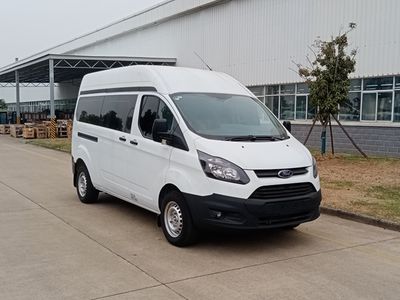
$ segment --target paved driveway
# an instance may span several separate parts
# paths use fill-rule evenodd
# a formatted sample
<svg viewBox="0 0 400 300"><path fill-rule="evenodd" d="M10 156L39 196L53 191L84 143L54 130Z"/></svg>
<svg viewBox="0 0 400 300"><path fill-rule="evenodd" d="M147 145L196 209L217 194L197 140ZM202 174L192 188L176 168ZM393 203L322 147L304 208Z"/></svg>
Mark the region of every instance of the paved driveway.
<svg viewBox="0 0 400 300"><path fill-rule="evenodd" d="M72 183L70 156L63 153L23 144L21 141L0 135L0 299L92 299L100 298L113 299L400 299L400 233L324 215L317 221L300 226L297 230L289 231L278 230L239 236L204 236L199 244L189 248L180 249L169 245L156 225L156 218L153 214L109 196L102 194L100 203L89 205L81 204L77 198Z"/></svg>

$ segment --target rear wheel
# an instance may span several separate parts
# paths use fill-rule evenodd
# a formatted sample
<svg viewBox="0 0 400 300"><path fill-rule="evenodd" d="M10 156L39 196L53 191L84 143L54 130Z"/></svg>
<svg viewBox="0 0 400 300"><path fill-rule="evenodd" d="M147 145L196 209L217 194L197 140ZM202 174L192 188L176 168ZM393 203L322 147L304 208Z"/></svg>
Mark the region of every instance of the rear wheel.
<svg viewBox="0 0 400 300"><path fill-rule="evenodd" d="M197 231L193 224L190 213L183 196L179 191L170 191L163 197L161 205L161 226L166 239L172 244L179 247L187 246L193 243L197 240Z"/></svg>
<svg viewBox="0 0 400 300"><path fill-rule="evenodd" d="M86 204L95 202L97 201L99 192L95 189L93 185L88 171L85 165L81 164L77 167L76 187L78 196L81 202Z"/></svg>

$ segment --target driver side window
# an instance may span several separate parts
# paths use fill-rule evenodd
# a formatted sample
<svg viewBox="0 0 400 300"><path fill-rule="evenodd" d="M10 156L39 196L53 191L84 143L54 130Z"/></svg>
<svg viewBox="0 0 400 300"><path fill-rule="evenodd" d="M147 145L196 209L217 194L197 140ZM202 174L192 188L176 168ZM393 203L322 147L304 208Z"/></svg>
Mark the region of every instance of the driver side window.
<svg viewBox="0 0 400 300"><path fill-rule="evenodd" d="M143 96L142 101L139 120L139 127L141 132L143 136L147 138L152 139L152 130L155 119L167 119L167 125L168 131L170 131L174 122L174 118L172 113L170 110L161 99L155 96L148 96Z"/></svg>

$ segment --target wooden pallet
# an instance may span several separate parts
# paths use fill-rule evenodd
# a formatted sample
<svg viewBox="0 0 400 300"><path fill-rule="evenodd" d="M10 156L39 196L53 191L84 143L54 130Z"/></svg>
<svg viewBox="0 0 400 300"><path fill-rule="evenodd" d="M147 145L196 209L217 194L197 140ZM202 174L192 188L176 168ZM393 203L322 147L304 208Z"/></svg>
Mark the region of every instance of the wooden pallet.
<svg viewBox="0 0 400 300"><path fill-rule="evenodd" d="M0 134L10 134L10 126L8 125L0 125Z"/></svg>
<svg viewBox="0 0 400 300"><path fill-rule="evenodd" d="M23 128L23 133L22 135L24 139L35 139L36 135L35 137L35 128L30 127L27 127Z"/></svg>
<svg viewBox="0 0 400 300"><path fill-rule="evenodd" d="M57 128L57 136L60 138L67 138L68 136L68 132L67 128L59 128L61 127Z"/></svg>
<svg viewBox="0 0 400 300"><path fill-rule="evenodd" d="M39 125L35 127L35 132L36 138L41 139L46 139L48 136L47 132L47 128L46 127L42 125Z"/></svg>
<svg viewBox="0 0 400 300"><path fill-rule="evenodd" d="M23 131L23 129L24 125L13 124L11 125L10 126L10 136L13 137L18 138L22 137Z"/></svg>

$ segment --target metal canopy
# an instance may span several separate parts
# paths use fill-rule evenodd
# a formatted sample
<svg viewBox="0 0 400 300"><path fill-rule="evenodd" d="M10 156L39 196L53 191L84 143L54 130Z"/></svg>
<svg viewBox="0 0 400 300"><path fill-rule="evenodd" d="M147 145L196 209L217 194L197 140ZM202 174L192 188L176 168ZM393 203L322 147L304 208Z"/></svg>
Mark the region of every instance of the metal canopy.
<svg viewBox="0 0 400 300"><path fill-rule="evenodd" d="M118 57L96 56L55 55L49 54L42 57L29 61L17 63L0 70L0 83L12 84L16 82L16 71L18 71L20 84L36 84L41 83L48 84L50 81L50 61L54 62L54 82L63 82L81 78L86 74L102 70L134 65L141 65L145 64L152 65L176 65L176 58L156 58L134 57Z"/></svg>
<svg viewBox="0 0 400 300"><path fill-rule="evenodd" d="M0 69L0 86L15 85L16 91L16 104L17 124L20 124L20 83L26 86L42 84L48 84L49 88L50 103L51 133L52 138L56 137L55 104L55 82L66 82L80 79L86 74L102 70L141 64L154 65L176 65L176 59L172 58L155 58L133 57L122 57L90 56L58 55L48 54L41 57L30 60L26 60L18 62Z"/></svg>

